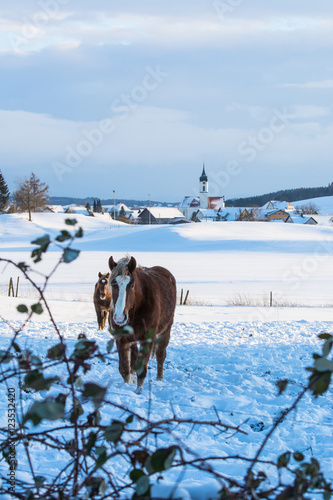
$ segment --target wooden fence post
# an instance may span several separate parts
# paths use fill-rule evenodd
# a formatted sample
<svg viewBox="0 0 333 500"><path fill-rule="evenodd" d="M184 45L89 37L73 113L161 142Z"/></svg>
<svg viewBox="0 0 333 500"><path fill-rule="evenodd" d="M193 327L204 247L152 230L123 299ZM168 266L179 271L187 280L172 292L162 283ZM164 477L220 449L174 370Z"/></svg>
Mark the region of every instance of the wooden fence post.
<svg viewBox="0 0 333 500"><path fill-rule="evenodd" d="M270 307L272 307L273 303L273 292L270 292Z"/></svg>
<svg viewBox="0 0 333 500"><path fill-rule="evenodd" d="M11 295L11 291L14 298L15 295L14 294L13 280L11 276L9 283L9 287L8 294L9 298Z"/></svg>
<svg viewBox="0 0 333 500"><path fill-rule="evenodd" d="M189 295L189 291L188 289L184 300L184 304L185 306Z"/></svg>
<svg viewBox="0 0 333 500"><path fill-rule="evenodd" d="M181 305L182 305L183 299L183 289L181 289L180 304Z"/></svg>
<svg viewBox="0 0 333 500"><path fill-rule="evenodd" d="M16 289L16 295L14 296L18 297L19 285L20 278L18 276L17 280Z"/></svg>

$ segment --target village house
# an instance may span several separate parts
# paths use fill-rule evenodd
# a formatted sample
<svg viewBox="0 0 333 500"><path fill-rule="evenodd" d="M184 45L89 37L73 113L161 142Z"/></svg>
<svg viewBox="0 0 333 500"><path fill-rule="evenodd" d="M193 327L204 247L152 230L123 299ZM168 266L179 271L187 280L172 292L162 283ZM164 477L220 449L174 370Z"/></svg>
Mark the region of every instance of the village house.
<svg viewBox="0 0 333 500"><path fill-rule="evenodd" d="M306 224L311 225L317 225L318 223L312 216L300 215L288 215L287 219L284 221L287 223Z"/></svg>
<svg viewBox="0 0 333 500"><path fill-rule="evenodd" d="M146 207L139 214L138 218L142 224L165 224L175 222L173 223L179 222L185 219L185 217L177 208L173 207Z"/></svg>

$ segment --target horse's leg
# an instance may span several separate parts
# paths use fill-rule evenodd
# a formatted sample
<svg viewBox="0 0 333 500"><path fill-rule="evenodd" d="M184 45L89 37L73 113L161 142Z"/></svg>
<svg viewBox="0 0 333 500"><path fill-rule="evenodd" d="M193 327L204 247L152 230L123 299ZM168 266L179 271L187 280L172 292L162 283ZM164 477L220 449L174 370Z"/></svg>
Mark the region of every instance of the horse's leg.
<svg viewBox="0 0 333 500"><path fill-rule="evenodd" d="M141 394L143 390L144 381L146 377L147 373L147 369L148 363L153 347L153 343L148 343L145 341L141 341L140 344L142 353L143 361L143 365L141 369L139 375L137 372L137 387L136 392L137 394ZM148 352L143 352L146 351Z"/></svg>
<svg viewBox="0 0 333 500"><path fill-rule="evenodd" d="M138 347L136 342L133 342L131 345L131 362L130 360L131 372L133 374L135 374L135 366L137 362L138 356Z"/></svg>
<svg viewBox="0 0 333 500"><path fill-rule="evenodd" d="M104 330L107 316L107 311L103 310L102 309L101 316L101 329Z"/></svg>
<svg viewBox="0 0 333 500"><path fill-rule="evenodd" d="M126 383L130 383L130 357L131 347L130 343L126 343L121 340L117 340L117 347L119 359L119 371L123 378Z"/></svg>
<svg viewBox="0 0 333 500"><path fill-rule="evenodd" d="M101 309L97 308L99 309L96 308L97 319L99 328L100 330L104 329L102 327L102 314Z"/></svg>
<svg viewBox="0 0 333 500"><path fill-rule="evenodd" d="M157 379L162 381L163 377L163 370L164 362L166 358L166 349L169 342L171 326L161 334L158 336L156 344L156 349L157 371Z"/></svg>

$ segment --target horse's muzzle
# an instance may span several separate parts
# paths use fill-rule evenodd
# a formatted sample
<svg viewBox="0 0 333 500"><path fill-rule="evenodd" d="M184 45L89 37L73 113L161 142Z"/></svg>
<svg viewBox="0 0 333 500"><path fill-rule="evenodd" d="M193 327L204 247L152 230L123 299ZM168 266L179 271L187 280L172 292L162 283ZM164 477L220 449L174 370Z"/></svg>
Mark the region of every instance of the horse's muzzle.
<svg viewBox="0 0 333 500"><path fill-rule="evenodd" d="M113 320L116 325L120 327L121 327L126 325L128 321L128 316L126 314L119 316L118 317L115 313L113 316Z"/></svg>

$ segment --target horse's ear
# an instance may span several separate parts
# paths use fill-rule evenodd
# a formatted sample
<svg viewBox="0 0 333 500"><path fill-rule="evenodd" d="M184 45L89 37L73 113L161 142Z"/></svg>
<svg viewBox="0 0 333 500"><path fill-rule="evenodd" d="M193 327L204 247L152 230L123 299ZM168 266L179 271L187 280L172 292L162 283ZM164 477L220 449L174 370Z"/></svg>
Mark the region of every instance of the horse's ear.
<svg viewBox="0 0 333 500"><path fill-rule="evenodd" d="M114 260L112 256L111 256L109 260L109 267L111 271L117 266L117 264Z"/></svg>
<svg viewBox="0 0 333 500"><path fill-rule="evenodd" d="M110 276L110 273L108 272L106 275L107 280Z"/></svg>
<svg viewBox="0 0 333 500"><path fill-rule="evenodd" d="M102 273L100 271L98 274L99 279L100 278L102 277Z"/></svg>
<svg viewBox="0 0 333 500"><path fill-rule="evenodd" d="M132 275L136 268L136 261L134 257L132 256L128 264L128 270Z"/></svg>

